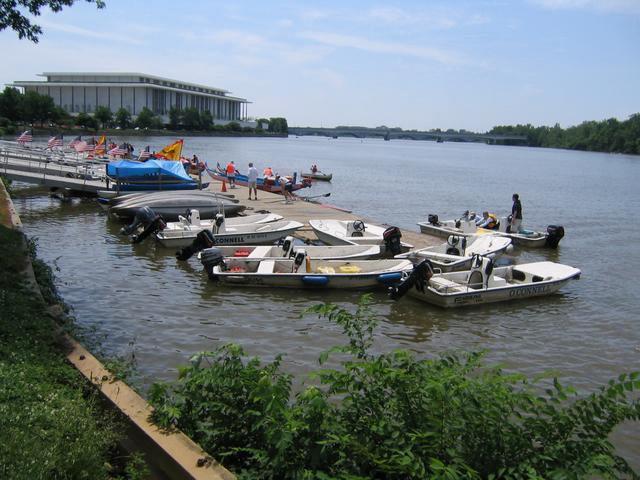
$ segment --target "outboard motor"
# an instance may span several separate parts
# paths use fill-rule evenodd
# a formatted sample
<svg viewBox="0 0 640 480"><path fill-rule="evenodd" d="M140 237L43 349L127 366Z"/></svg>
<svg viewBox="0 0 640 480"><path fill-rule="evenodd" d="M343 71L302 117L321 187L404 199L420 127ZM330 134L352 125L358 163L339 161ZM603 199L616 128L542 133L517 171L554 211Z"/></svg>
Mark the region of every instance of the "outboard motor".
<svg viewBox="0 0 640 480"><path fill-rule="evenodd" d="M120 233L124 235L131 235L141 226L147 227L146 226L151 223L159 216L148 206L144 206L137 211L131 224L126 226L121 229Z"/></svg>
<svg viewBox="0 0 640 480"><path fill-rule="evenodd" d="M185 261L192 257L196 253L201 251L206 248L212 248L216 243L215 238L211 231L207 230L203 230L197 234L196 238L191 245L184 247L176 253L176 257L178 260Z"/></svg>
<svg viewBox="0 0 640 480"><path fill-rule="evenodd" d="M438 226L439 224L439 219L438 215L434 214L428 214L428 223L433 224L431 225Z"/></svg>
<svg viewBox="0 0 640 480"><path fill-rule="evenodd" d="M161 215L157 215L146 227L140 234L136 234L132 235L132 243L136 244L141 242L149 236L158 232L166 228L166 223Z"/></svg>
<svg viewBox="0 0 640 480"><path fill-rule="evenodd" d="M302 264L305 263L305 268L308 272L309 269L307 264L306 266L307 255L305 250L301 249L296 252L294 258L292 270L293 274L294 273L298 272L299 269Z"/></svg>
<svg viewBox="0 0 640 480"><path fill-rule="evenodd" d="M402 236L400 229L397 227L393 226L387 228L383 233L383 238L386 250L390 252L394 255L398 255L402 250L402 246L400 240Z"/></svg>
<svg viewBox="0 0 640 480"><path fill-rule="evenodd" d="M282 247L283 257L288 258L293 257L294 253L293 245L294 247L294 245L292 236L286 236L282 244Z"/></svg>
<svg viewBox="0 0 640 480"><path fill-rule="evenodd" d="M560 241L564 236L565 232L563 226L549 225L547 228L547 232L548 234L545 245L551 248L557 248Z"/></svg>
<svg viewBox="0 0 640 480"><path fill-rule="evenodd" d="M216 278L213 274L213 268L218 265L224 266L224 256L222 252L219 248L207 248L202 252L200 260L208 276L211 280L215 280Z"/></svg>
<svg viewBox="0 0 640 480"><path fill-rule="evenodd" d="M413 270L396 285L389 288L389 297L394 300L402 298L414 285L420 292L424 293L426 285L433 274L433 268L431 263L427 258L413 267Z"/></svg>

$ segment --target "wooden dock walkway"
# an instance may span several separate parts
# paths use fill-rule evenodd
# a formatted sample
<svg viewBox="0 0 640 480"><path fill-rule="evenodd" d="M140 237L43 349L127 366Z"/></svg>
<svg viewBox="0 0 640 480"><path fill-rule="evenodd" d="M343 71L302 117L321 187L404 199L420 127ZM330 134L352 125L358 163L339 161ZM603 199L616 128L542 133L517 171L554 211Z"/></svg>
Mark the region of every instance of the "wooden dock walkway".
<svg viewBox="0 0 640 480"><path fill-rule="evenodd" d="M258 200L248 200L248 187L236 186L235 190L227 187L227 193L232 194L243 204L247 206L246 214L250 214L262 210L281 215L288 220L294 220L303 223L304 227L298 230L295 236L303 240L316 241L317 237L309 224L310 219L361 220L383 226L391 226L379 223L376 219L367 218L355 213L351 213L333 208L328 205L303 200L298 196L294 202L287 204L281 194L276 194L258 190ZM416 231L410 231L402 229L402 241L410 244L417 248L423 248L443 243L442 239L437 237L420 233L416 226ZM220 194L222 182L213 179L206 190Z"/></svg>

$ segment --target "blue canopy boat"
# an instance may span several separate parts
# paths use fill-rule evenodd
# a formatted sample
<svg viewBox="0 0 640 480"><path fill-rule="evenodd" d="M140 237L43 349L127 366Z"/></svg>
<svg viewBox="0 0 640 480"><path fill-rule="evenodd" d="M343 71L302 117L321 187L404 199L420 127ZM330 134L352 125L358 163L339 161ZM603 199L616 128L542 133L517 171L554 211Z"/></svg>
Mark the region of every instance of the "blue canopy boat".
<svg viewBox="0 0 640 480"><path fill-rule="evenodd" d="M180 162L153 159L145 162L122 160L110 162L107 166L107 176L114 184L112 189L125 191L158 190L193 190L199 187L198 182L188 175ZM207 183L201 186L206 187Z"/></svg>

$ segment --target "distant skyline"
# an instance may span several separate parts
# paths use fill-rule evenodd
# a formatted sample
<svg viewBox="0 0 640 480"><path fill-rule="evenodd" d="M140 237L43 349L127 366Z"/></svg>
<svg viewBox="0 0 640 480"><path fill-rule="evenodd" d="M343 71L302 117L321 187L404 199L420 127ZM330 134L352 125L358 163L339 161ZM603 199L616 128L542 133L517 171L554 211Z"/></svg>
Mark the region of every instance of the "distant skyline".
<svg viewBox="0 0 640 480"><path fill-rule="evenodd" d="M244 1L224 2L202 0L126 2L122 0L107 0L103 11L81 1L57 14L47 11L34 21L44 29L39 44L19 39L11 29L0 32L0 50L3 60L0 81L3 85L18 80L38 80L37 74L47 71L108 71L139 72L222 88L253 102L247 113L254 117L286 117L290 126L316 126L357 125L371 127L383 125L421 130L454 128L483 132L496 125L528 123L538 126L559 123L565 128L586 120L623 119L640 111L640 0L579 0L343 2Z"/></svg>

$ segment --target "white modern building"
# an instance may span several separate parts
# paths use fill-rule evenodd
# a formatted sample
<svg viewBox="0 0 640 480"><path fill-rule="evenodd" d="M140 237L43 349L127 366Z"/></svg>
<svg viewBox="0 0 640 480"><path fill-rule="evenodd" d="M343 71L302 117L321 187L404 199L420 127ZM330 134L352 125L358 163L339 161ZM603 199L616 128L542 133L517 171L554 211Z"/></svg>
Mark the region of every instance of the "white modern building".
<svg viewBox="0 0 640 480"><path fill-rule="evenodd" d="M210 111L216 123L226 123L230 121L243 122L247 117L247 106L249 102L243 98L230 96L228 90L150 75L138 73L46 72L38 75L46 79L39 81L15 81L12 86L20 87L27 91L33 91L53 97L54 103L71 114L77 114L82 112L93 113L98 105L108 107L114 113L122 107L128 110L134 118L146 107L159 116L167 123L169 110L173 107L183 110L187 108L196 108L199 112Z"/></svg>

